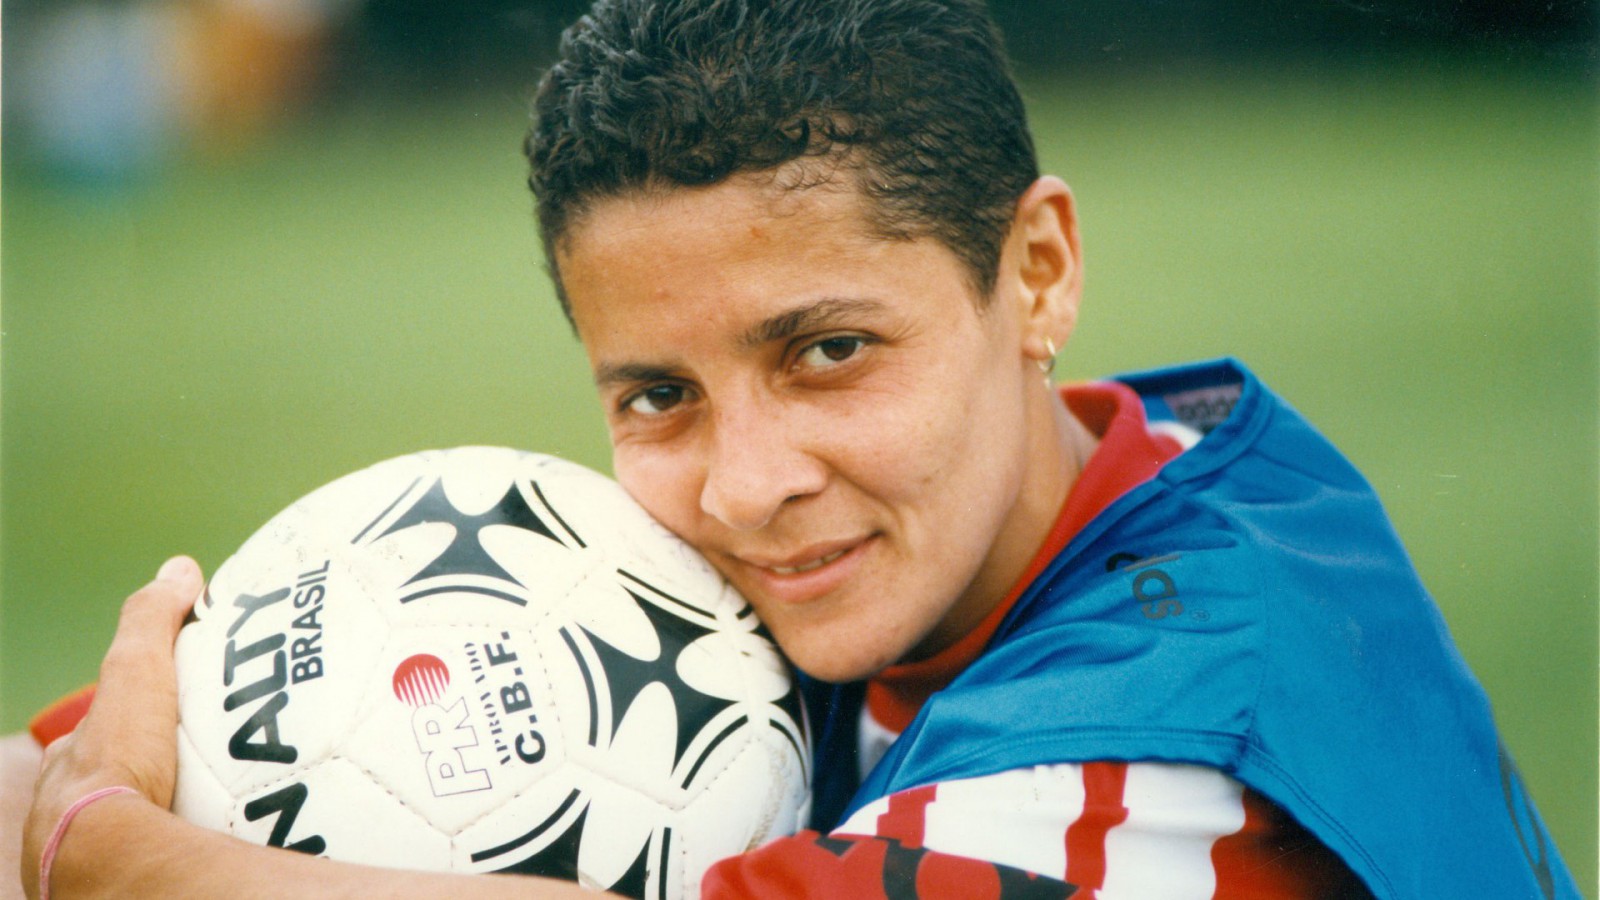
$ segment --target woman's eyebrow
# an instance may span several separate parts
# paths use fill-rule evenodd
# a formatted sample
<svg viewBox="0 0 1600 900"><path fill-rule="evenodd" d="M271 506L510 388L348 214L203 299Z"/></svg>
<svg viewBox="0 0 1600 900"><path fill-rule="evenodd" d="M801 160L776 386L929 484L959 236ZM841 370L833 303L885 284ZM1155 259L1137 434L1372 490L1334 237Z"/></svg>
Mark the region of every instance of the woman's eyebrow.
<svg viewBox="0 0 1600 900"><path fill-rule="evenodd" d="M830 297L821 299L774 315L749 327L739 339L741 347L752 348L770 342L785 340L797 334L855 322L862 316L881 312L887 305L875 299ZM602 389L619 384L632 384L670 379L678 372L675 368L651 363L604 363L595 368L594 383Z"/></svg>
<svg viewBox="0 0 1600 900"><path fill-rule="evenodd" d="M664 366L634 363L602 364L596 368L594 379L596 386L603 389L618 384L634 384L668 379L672 376L673 370Z"/></svg>
<svg viewBox="0 0 1600 900"><path fill-rule="evenodd" d="M778 314L753 325L745 333L740 342L748 348L771 342L785 340L799 333L823 329L868 314L880 312L886 305L879 300L852 298L825 298Z"/></svg>

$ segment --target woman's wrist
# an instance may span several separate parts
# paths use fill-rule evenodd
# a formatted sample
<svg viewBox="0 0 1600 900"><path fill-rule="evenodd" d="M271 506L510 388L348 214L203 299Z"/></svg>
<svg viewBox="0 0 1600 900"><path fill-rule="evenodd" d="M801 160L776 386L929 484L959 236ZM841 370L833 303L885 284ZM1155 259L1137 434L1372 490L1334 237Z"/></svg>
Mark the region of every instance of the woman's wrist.
<svg viewBox="0 0 1600 900"><path fill-rule="evenodd" d="M120 794L139 794L134 788L123 785L114 785L90 791L68 806L59 818L43 849L39 865L39 880L38 891L40 900L49 900L52 868L62 842L74 819L86 808L97 801Z"/></svg>
<svg viewBox="0 0 1600 900"><path fill-rule="evenodd" d="M42 843L32 847L24 863L24 882L30 897L59 900L99 896L133 896L132 890L122 890L128 879L127 866L135 861L152 822L141 821L144 812L161 813L137 791L121 786L111 786L83 794L55 817L54 825Z"/></svg>

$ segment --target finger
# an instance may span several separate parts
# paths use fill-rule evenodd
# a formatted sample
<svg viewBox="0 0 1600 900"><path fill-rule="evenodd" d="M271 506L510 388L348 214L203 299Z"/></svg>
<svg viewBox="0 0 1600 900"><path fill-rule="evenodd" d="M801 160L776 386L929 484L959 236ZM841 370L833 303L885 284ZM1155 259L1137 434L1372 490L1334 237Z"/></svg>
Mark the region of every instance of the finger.
<svg viewBox="0 0 1600 900"><path fill-rule="evenodd" d="M199 566L187 557L174 557L163 566L156 579L129 597L122 608L117 631L102 663L101 680L93 706L119 706L128 693L143 690L153 678L162 678L171 669L171 652L179 628L203 587Z"/></svg>
<svg viewBox="0 0 1600 900"><path fill-rule="evenodd" d="M99 685L91 708L79 730L86 736L103 736L115 743L139 741L161 746L171 742L176 723L176 690L172 651L179 628L204 586L198 564L186 557L176 557L163 566L156 579L130 596L124 604L115 636L102 663ZM165 785L136 784L155 799ZM144 747L127 747L130 759L138 760Z"/></svg>

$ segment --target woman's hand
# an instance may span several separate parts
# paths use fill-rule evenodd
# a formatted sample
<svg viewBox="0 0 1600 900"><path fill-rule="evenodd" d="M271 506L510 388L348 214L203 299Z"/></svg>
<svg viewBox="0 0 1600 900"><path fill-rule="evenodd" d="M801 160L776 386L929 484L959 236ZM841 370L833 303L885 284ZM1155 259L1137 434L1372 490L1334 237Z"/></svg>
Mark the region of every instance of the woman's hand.
<svg viewBox="0 0 1600 900"><path fill-rule="evenodd" d="M55 851L49 888L57 898L153 896L239 900L291 896L309 900L356 897L429 898L473 895L478 900L522 900L535 897L592 900L601 896L572 883L522 876L471 876L370 868L252 844L187 823L168 812L176 779L177 692L172 652L177 633L204 585L198 565L183 556L164 564L157 579L127 599L113 642L104 659L94 702L76 731L48 748L24 835L21 875L28 897L41 896L40 861L65 812L84 797L110 787L132 788L83 806Z"/></svg>
<svg viewBox="0 0 1600 900"><path fill-rule="evenodd" d="M163 810L170 806L176 778L177 693L172 651L178 631L204 586L200 568L192 559L177 556L163 565L156 579L128 598L123 607L117 631L102 664L96 696L87 715L72 734L55 742L46 751L24 833L21 879L29 897L38 897L43 887L39 882L41 858L65 811L81 798L106 787L131 787L136 795L113 795L96 804L147 802ZM79 847L68 834L56 850L53 882L81 880L97 858L116 848ZM84 808L79 816L94 816L94 806Z"/></svg>

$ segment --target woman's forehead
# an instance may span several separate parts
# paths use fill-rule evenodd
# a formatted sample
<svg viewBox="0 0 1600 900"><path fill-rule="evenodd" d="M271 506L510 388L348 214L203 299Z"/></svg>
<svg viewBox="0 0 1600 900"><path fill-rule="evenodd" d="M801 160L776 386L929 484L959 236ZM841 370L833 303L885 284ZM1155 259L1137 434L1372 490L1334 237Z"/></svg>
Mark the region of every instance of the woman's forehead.
<svg viewBox="0 0 1600 900"><path fill-rule="evenodd" d="M843 171L822 179L808 179L795 162L773 170L741 173L713 184L688 186L655 182L587 202L581 215L572 220L561 246L568 250L586 240L607 241L626 229L658 227L665 222L679 228L695 225L693 214L715 213L716 221L736 219L756 224L766 220L801 220L868 236L869 202L857 186L857 180Z"/></svg>
<svg viewBox="0 0 1600 900"><path fill-rule="evenodd" d="M975 308L960 260L933 239L890 239L874 234L861 215L855 192L828 188L776 193L770 183L745 181L652 195L613 198L598 206L572 234L559 262L576 326L597 367L655 361L635 358L643 349L706 347L713 334L719 347L747 350L783 335L902 321L938 306L945 317L950 294ZM600 358L626 350L627 359Z"/></svg>
<svg viewBox="0 0 1600 900"><path fill-rule="evenodd" d="M795 191L776 190L769 182L738 179L703 188L684 188L608 199L596 204L572 230L558 254L559 271L575 315L581 318L580 307L612 303L620 293L659 300L684 299L684 292L709 292L730 297L759 292L821 291L851 295L854 281L879 279L898 242L875 234L861 214L859 197L851 190L812 188Z"/></svg>

